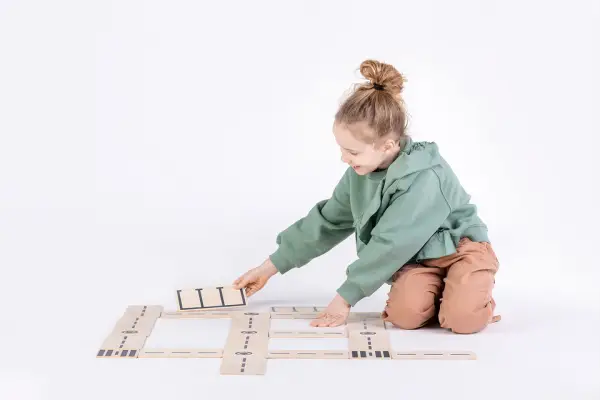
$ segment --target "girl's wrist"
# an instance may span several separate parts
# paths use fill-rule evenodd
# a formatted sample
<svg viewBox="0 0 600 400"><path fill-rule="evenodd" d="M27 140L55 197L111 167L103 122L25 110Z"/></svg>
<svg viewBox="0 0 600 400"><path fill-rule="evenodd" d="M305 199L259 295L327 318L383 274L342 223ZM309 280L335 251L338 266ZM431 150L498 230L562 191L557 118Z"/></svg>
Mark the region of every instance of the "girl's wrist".
<svg viewBox="0 0 600 400"><path fill-rule="evenodd" d="M263 264L263 267L267 273L268 273L272 276L277 274L278 271L276 267L268 257Z"/></svg>
<svg viewBox="0 0 600 400"><path fill-rule="evenodd" d="M346 306L347 308L351 308L350 304L340 295L338 293L336 296L339 302L340 302Z"/></svg>

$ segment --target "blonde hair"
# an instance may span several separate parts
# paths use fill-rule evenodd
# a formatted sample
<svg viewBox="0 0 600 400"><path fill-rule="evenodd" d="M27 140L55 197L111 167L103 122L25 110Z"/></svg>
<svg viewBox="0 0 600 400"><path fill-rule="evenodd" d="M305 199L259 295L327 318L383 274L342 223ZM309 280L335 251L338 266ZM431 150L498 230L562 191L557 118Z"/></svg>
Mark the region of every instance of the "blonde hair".
<svg viewBox="0 0 600 400"><path fill-rule="evenodd" d="M335 115L336 122L346 125L363 122L372 130L375 137L365 139L377 140L391 133L398 138L406 136L407 122L406 112L401 94L406 78L391 65L369 59L362 62L360 66L360 72L369 82L355 85L351 94L342 104ZM363 131L363 135L368 134Z"/></svg>

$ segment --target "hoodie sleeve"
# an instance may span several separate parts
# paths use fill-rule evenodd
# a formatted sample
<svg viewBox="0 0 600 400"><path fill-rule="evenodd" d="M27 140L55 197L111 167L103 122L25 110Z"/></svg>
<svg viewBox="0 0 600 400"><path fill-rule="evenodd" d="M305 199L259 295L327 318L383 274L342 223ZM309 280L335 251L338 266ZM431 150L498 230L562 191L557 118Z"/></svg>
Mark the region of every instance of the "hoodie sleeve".
<svg viewBox="0 0 600 400"><path fill-rule="evenodd" d="M294 268L302 267L313 259L327 252L344 240L354 232L354 221L350 206L349 193L349 178L347 170L336 186L331 197L327 200L320 201L312 208L306 216L297 221L277 236L278 249L270 256L271 260L281 274L285 273Z"/></svg>
<svg viewBox="0 0 600 400"><path fill-rule="evenodd" d="M362 299L369 296L379 289L394 273L415 255L439 228L448 216L450 212L450 208L440 188L440 182L436 173L432 170L427 170L419 173L408 190L398 191L392 198L391 202L372 231L370 241L361 252L359 259L348 266L347 271L347 280L336 290L352 307Z"/></svg>

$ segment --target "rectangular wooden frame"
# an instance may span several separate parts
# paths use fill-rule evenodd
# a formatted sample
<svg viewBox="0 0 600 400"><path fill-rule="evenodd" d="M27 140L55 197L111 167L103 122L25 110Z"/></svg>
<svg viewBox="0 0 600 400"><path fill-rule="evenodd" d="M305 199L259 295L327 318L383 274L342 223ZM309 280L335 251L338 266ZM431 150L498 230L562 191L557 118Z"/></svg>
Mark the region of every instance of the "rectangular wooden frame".
<svg viewBox="0 0 600 400"><path fill-rule="evenodd" d="M459 350L455 351L421 350L392 351L386 326L379 313L351 312L342 332L289 331L270 330L270 319L313 319L322 311L323 307L272 307L270 312L234 311L164 311L163 306L153 305L142 306L129 306L123 315L117 322L97 353L96 358L116 358L123 359L146 358L222 358L220 373L224 375L263 375L266 371L267 359L371 359L394 360L473 360L477 358L474 352ZM159 318L172 319L199 319L230 318L232 322L224 349L206 349L202 348L184 349L144 349L145 344ZM287 338L348 337L348 351L327 350L294 350L268 351L269 338Z"/></svg>

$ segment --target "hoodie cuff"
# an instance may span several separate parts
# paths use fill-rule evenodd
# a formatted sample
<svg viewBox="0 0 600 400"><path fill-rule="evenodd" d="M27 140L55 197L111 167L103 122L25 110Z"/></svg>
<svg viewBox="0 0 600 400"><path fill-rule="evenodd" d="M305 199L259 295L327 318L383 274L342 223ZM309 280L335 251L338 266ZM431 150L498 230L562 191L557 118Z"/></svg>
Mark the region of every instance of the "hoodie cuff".
<svg viewBox="0 0 600 400"><path fill-rule="evenodd" d="M337 290L337 293L347 302L352 306L353 306L366 296L365 295L359 286L349 281L345 281Z"/></svg>
<svg viewBox="0 0 600 400"><path fill-rule="evenodd" d="M271 261L279 272L282 275L295 267L288 259L283 256L282 252L281 247L276 251L269 256Z"/></svg>

